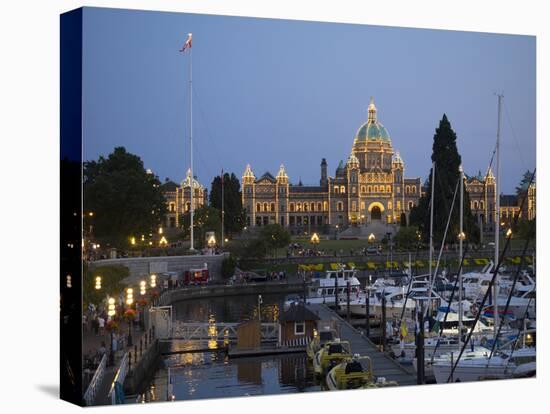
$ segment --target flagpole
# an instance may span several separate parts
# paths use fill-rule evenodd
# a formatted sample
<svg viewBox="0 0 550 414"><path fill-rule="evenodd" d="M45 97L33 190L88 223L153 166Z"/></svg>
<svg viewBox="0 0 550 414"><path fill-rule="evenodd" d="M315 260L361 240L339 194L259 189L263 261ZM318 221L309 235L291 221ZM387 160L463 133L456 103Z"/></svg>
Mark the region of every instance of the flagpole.
<svg viewBox="0 0 550 414"><path fill-rule="evenodd" d="M221 243L222 249L224 246L224 172L222 168L221 177Z"/></svg>
<svg viewBox="0 0 550 414"><path fill-rule="evenodd" d="M193 199L194 187L193 162L193 141L192 137L193 129L193 101L192 78L192 47L189 47L189 74L190 96L189 98L190 102L190 138L189 142L190 146L190 210L190 251L194 251L194 203ZM188 35L191 36L191 33Z"/></svg>

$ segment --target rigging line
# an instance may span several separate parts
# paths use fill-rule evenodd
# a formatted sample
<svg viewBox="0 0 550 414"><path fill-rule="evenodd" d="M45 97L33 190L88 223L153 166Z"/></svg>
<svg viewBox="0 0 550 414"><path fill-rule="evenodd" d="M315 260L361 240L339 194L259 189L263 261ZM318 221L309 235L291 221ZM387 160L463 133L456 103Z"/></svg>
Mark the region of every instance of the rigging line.
<svg viewBox="0 0 550 414"><path fill-rule="evenodd" d="M220 166L223 166L222 159L215 144L215 140L213 140L211 134L210 135L210 130L206 121L206 117L204 114L201 103L198 97L197 90L196 86L193 91L193 93L195 96L200 115L204 126L206 131L206 135L212 147L214 154L217 159Z"/></svg>
<svg viewBox="0 0 550 414"><path fill-rule="evenodd" d="M431 276L429 294L429 300L431 300L431 295L435 282L436 277L444 247L453 212L459 185L461 182L460 178L459 178L455 187L453 198L447 221L445 231L441 243L440 249L433 276L433 279Z"/></svg>
<svg viewBox="0 0 550 414"><path fill-rule="evenodd" d="M511 116L510 115L505 101L503 100L505 111L507 118L512 134L520 159L523 165L524 169L527 169L527 163L526 163L521 150L521 146L520 146L512 124Z"/></svg>
<svg viewBox="0 0 550 414"><path fill-rule="evenodd" d="M504 260L505 255L510 245L511 238L511 234L506 237L506 241L504 247L500 256L498 262L495 266L493 271L493 275L490 281L487 289L484 295L481 303L479 307L480 311L478 311L473 324L474 328L477 324L481 315L481 311L485 306L485 304L490 294L496 280L497 275ZM446 382L450 382L467 345L471 339L474 329L471 329L461 349L456 361L453 366ZM520 207L520 211L523 210L524 205L527 198L528 197L524 197ZM515 216L513 226L515 227L519 219L519 214ZM531 184L535 175L536 167L531 178L530 183Z"/></svg>
<svg viewBox="0 0 550 414"><path fill-rule="evenodd" d="M520 328L522 327L518 328L518 334L515 339L507 362L506 363L506 370L513 355L520 337L522 328ZM529 308L534 297L530 297L525 311L522 319L524 322L529 313ZM535 290L536 288L536 283L535 285Z"/></svg>
<svg viewBox="0 0 550 414"><path fill-rule="evenodd" d="M462 271L463 264L467 253L469 244L467 242L464 251L462 255L457 274L451 294L448 300L448 304L442 324L439 326L444 326L447 321L448 314L449 314L452 301L454 298L454 294L457 289L458 282L459 280L459 276ZM432 354L431 362L433 363L438 347L439 348L441 337L441 335L439 335L436 345ZM462 333L459 332L459 341L461 338Z"/></svg>
<svg viewBox="0 0 550 414"><path fill-rule="evenodd" d="M530 227L529 236L526 240L521 257L521 259L515 274L514 278L507 300L503 313L503 317L501 318L497 332L496 338L498 339L500 335L502 328L504 324L506 313L508 311L512 296L519 277L520 270L521 270L524 264L524 260L525 256L531 237L532 223L530 223ZM488 365L494 353L497 341L493 341L490 354L488 360ZM495 300L496 303L496 297Z"/></svg>

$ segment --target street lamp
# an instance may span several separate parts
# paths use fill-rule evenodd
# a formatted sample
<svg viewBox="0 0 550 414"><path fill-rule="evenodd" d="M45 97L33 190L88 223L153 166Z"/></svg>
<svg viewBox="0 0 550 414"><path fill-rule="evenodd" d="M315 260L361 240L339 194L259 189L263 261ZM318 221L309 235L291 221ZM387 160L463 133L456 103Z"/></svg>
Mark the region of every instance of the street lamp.
<svg viewBox="0 0 550 414"><path fill-rule="evenodd" d="M150 277L150 286L151 288L155 288L156 286L156 276L155 274L151 274Z"/></svg>
<svg viewBox="0 0 550 414"><path fill-rule="evenodd" d="M207 243L207 244L209 248L213 248L216 244L216 240L214 235L212 235L208 238Z"/></svg>
<svg viewBox="0 0 550 414"><path fill-rule="evenodd" d="M96 276L95 281L95 288L96 290L100 290L102 286L102 280L101 276Z"/></svg>
<svg viewBox="0 0 550 414"><path fill-rule="evenodd" d="M126 298L126 303L130 310L134 301L133 298L133 290L132 288L128 288L126 292L127 293ZM131 331L132 323L132 319L128 317L128 327L129 331L128 336L128 346L132 346L133 345L132 336L132 329Z"/></svg>
<svg viewBox="0 0 550 414"><path fill-rule="evenodd" d="M261 293L259 296L258 294L258 320L261 324L261 305L263 302Z"/></svg>
<svg viewBox="0 0 550 414"><path fill-rule="evenodd" d="M107 313L111 324L110 335L110 347L109 362L109 366L113 366L114 364L113 340L113 334L114 330L113 327L114 321L114 317L116 313L115 303L115 299L111 296L108 300L108 311Z"/></svg>
<svg viewBox="0 0 550 414"><path fill-rule="evenodd" d="M143 279L140 283L140 295L143 296L146 294L146 281L144 280Z"/></svg>
<svg viewBox="0 0 550 414"><path fill-rule="evenodd" d="M167 244L167 239L163 236L162 236L159 242L159 244L161 247L165 247Z"/></svg>
<svg viewBox="0 0 550 414"><path fill-rule="evenodd" d="M511 228L509 228L506 233L506 237L510 238L512 236L512 232L513 233Z"/></svg>
<svg viewBox="0 0 550 414"><path fill-rule="evenodd" d="M313 233L312 237L311 235L311 240L310 240L313 246L315 251L317 246L320 242L320 239L317 233Z"/></svg>
<svg viewBox="0 0 550 414"><path fill-rule="evenodd" d="M368 237L368 242L370 243L374 243L376 238L374 234L372 232Z"/></svg>

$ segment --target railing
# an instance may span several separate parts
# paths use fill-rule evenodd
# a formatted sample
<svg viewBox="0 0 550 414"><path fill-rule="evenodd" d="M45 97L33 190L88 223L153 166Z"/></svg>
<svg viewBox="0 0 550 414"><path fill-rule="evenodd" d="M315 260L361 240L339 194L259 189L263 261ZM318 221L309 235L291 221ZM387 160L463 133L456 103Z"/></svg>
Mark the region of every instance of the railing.
<svg viewBox="0 0 550 414"><path fill-rule="evenodd" d="M127 351L124 355L119 366L119 368L114 378L108 395L111 399L111 404L113 405L117 404L116 397L116 383L123 385L125 379L128 372L129 359L129 355Z"/></svg>
<svg viewBox="0 0 550 414"><path fill-rule="evenodd" d="M172 329L172 339L197 340L235 340L237 337L237 328L240 323L194 323L178 321L174 321ZM278 340L278 323L262 323L260 329L262 340Z"/></svg>
<svg viewBox="0 0 550 414"><path fill-rule="evenodd" d="M105 353L102 358L93 376L91 381L86 390L84 394L84 399L87 406L93 405L98 389L104 377L107 359L107 353Z"/></svg>

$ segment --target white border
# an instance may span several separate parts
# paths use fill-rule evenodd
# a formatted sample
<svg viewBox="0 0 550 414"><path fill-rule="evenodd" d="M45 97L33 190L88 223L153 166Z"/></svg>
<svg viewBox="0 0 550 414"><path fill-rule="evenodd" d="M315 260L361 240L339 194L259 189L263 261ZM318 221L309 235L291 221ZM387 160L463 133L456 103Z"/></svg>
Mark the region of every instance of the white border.
<svg viewBox="0 0 550 414"><path fill-rule="evenodd" d="M2 404L5 412L14 412L21 405L41 413L48 412L65 413L76 409L54 397L58 381L58 244L59 64L59 13L82 6L78 1L60 0L52 1L15 1L3 3L0 28L1 32L1 134L0 169L2 184L0 253L2 284L1 306ZM363 1L354 3L346 0L332 1L267 0L263 1L227 0L223 1L191 0L177 2L168 0L124 0L118 1L90 1L86 5L129 8L386 25L525 34L537 35L537 114L549 114L548 97L540 92L548 89L549 51L548 13L542 1L470 1ZM223 399L181 403L118 407L116 412L123 413L138 410L172 412L204 410L222 412L252 410L264 413L280 413L286 411L358 412L394 411L421 412L438 410L446 413L481 412L486 410L518 413L526 409L532 410L545 399L548 385L547 331L544 327L546 304L539 299L538 374L537 380L512 381L448 386L412 387L372 391ZM547 171L544 160L548 147L549 128L537 118L538 250L543 253L546 246L546 185ZM539 272L539 298L547 294L543 274ZM550 268L544 254L537 256L539 269Z"/></svg>

